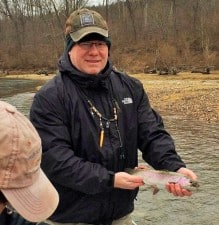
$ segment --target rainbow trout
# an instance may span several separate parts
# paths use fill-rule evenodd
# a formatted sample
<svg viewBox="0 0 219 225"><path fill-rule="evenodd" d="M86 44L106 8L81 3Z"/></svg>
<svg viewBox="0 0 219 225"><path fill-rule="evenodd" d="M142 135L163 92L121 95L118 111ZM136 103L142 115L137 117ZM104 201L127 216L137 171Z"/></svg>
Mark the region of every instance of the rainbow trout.
<svg viewBox="0 0 219 225"><path fill-rule="evenodd" d="M136 169L126 169L126 173L127 171L129 174L142 177L145 184L153 189L153 193L154 195L161 189L165 189L165 185L168 183L176 183L181 185L181 187L186 188L184 189L190 190L194 188L198 188L199 186L198 182L190 179L182 174L176 172L164 171L159 170L145 169L140 168Z"/></svg>

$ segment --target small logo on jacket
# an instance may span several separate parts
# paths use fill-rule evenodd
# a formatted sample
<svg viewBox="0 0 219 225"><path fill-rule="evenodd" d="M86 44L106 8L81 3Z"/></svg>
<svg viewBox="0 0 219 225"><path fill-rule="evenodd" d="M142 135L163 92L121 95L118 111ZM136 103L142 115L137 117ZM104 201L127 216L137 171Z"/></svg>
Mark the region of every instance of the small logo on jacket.
<svg viewBox="0 0 219 225"><path fill-rule="evenodd" d="M132 104L133 102L132 98L128 97L127 97L122 100L123 104Z"/></svg>

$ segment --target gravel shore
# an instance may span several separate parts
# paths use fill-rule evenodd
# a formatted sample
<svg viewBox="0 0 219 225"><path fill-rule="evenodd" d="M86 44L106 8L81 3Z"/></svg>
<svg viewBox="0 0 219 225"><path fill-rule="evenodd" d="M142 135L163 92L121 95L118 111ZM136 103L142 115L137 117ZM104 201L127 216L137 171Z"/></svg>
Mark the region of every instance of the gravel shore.
<svg viewBox="0 0 219 225"><path fill-rule="evenodd" d="M158 111L163 115L176 115L192 119L210 122L219 122L219 71L215 71L208 75L202 74L184 73L180 73L177 75L164 75L138 74L134 76L140 80L143 84L145 89L148 94L152 107Z"/></svg>
<svg viewBox="0 0 219 225"><path fill-rule="evenodd" d="M140 80L143 84L146 91L149 97L152 107L159 112L164 116L169 115L176 115L181 116L187 118L210 122L219 122L219 71L212 71L212 73L207 75L208 74L180 73L176 75L168 75L146 74L136 74L131 76L135 77ZM10 78L33 79L45 80L46 81L52 78L55 75L43 76L45 75L28 74L23 75L9 75L4 77Z"/></svg>

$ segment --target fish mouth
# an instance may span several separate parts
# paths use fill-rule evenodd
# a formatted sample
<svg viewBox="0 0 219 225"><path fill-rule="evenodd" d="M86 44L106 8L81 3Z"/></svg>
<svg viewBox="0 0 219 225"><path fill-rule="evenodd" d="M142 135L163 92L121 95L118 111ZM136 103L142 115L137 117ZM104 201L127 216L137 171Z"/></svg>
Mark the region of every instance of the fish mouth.
<svg viewBox="0 0 219 225"><path fill-rule="evenodd" d="M199 183L196 181L191 180L190 183L192 187L196 187L196 188L200 187Z"/></svg>

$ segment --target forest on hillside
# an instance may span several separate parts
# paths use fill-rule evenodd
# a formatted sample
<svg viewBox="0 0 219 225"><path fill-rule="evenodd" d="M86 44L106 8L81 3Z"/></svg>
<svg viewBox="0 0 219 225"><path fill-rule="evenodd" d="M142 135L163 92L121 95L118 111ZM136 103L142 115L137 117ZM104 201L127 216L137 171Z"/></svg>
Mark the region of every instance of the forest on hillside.
<svg viewBox="0 0 219 225"><path fill-rule="evenodd" d="M117 68L130 72L142 72L149 68L172 67L182 69L189 69L193 67L210 67L215 68L219 67L219 0L116 0L112 1L108 0L103 0L97 5L91 5L89 0L0 0L0 72L17 70L34 71L41 69L52 71L56 70L57 61L64 49L64 27L66 19L73 10L80 8L85 7L98 11L107 20L110 32L110 37L112 44L110 55L112 61Z"/></svg>

